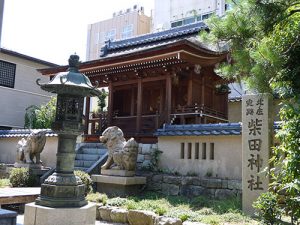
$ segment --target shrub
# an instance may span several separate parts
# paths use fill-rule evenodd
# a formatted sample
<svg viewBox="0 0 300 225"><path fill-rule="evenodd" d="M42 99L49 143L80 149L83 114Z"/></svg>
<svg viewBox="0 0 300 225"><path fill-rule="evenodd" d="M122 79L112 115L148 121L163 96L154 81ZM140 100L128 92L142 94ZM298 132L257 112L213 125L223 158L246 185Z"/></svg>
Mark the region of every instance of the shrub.
<svg viewBox="0 0 300 225"><path fill-rule="evenodd" d="M262 218L265 223L270 224L276 224L276 223L279 218L281 214L280 210L277 203L277 195L272 192L265 192L267 193L262 193L258 198L253 204L253 207L257 209L256 215L261 218Z"/></svg>
<svg viewBox="0 0 300 225"><path fill-rule="evenodd" d="M0 188L6 187L10 187L11 185L9 179L0 179Z"/></svg>
<svg viewBox="0 0 300 225"><path fill-rule="evenodd" d="M31 187L35 185L35 180L34 176L30 175L29 173L29 169L27 168L22 167L20 168L13 168L10 173L9 180L12 186L15 187Z"/></svg>
<svg viewBox="0 0 300 225"><path fill-rule="evenodd" d="M107 203L108 198L106 194L102 194L98 192L94 193L89 193L86 198L87 202L88 201L99 203L102 203L104 205L108 204Z"/></svg>
<svg viewBox="0 0 300 225"><path fill-rule="evenodd" d="M80 170L75 170L74 172L75 176L79 177L83 183L84 184L86 185L85 192L86 195L91 192L92 192L93 188L92 187L93 182L92 181L89 174Z"/></svg>

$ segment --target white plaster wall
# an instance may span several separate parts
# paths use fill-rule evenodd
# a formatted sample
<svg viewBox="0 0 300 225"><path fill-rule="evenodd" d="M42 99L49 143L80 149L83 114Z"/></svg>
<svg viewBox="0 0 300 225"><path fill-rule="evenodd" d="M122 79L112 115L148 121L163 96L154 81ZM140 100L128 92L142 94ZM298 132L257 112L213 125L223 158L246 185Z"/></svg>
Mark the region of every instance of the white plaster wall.
<svg viewBox="0 0 300 225"><path fill-rule="evenodd" d="M0 86L0 104L2 108L0 118L0 126L6 126L16 128L24 128L24 123L25 109L31 105L40 105L45 103L49 101L52 94L48 92L44 91L36 84L36 80L40 78L42 83L48 82L49 78L40 74L37 70L39 68L46 68L47 66L27 60L21 59L20 58L4 54L0 52L0 60L16 64L15 84L15 88L9 88Z"/></svg>
<svg viewBox="0 0 300 225"><path fill-rule="evenodd" d="M16 146L18 142L21 138L0 138L0 163L12 164L15 163L16 159ZM46 143L43 151L41 154L41 160L43 161L43 165L49 167L55 167L56 165L56 154L57 150L58 138L56 137L47 137Z"/></svg>
<svg viewBox="0 0 300 225"><path fill-rule="evenodd" d="M199 15L208 13L212 12L216 12L216 14L220 16L224 15L225 11L225 0L184 0L186 1L178 0L155 0L154 10L153 25L153 30L155 31L163 25L165 30L171 28L170 22L195 15Z"/></svg>
<svg viewBox="0 0 300 225"><path fill-rule="evenodd" d="M163 152L160 157L159 163L159 167L165 170L169 170L173 172L178 172L184 175L188 173L196 174L202 178L211 172L213 177L233 179L242 179L242 156L241 135L237 136L207 136L203 137L189 136L183 137L179 136L165 137L162 136L158 138L158 148ZM187 143L192 143L192 159L187 159ZM195 159L195 143L199 141L199 159ZM202 160L202 143L206 142L206 159ZM210 143L214 143L214 160L210 160ZM181 143L185 143L185 158L181 160Z"/></svg>

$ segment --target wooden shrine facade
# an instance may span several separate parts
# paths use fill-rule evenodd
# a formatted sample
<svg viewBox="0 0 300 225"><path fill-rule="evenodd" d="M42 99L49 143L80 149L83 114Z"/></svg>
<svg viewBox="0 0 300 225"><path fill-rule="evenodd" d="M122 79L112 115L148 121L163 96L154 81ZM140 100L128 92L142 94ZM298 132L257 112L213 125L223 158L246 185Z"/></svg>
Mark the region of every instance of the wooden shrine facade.
<svg viewBox="0 0 300 225"><path fill-rule="evenodd" d="M198 42L191 41L192 38L173 41L162 45L146 46L141 49L123 48L98 60L81 63L80 71L89 77L93 84L98 84L99 88L108 87L109 92L108 101L108 111L94 118L90 117L89 107L85 108L85 136L87 141L96 141L105 127L116 125L122 129L126 137L134 137L139 141L144 143L155 142L154 132L165 124L191 124L227 122L227 112L228 92L215 87L223 83L222 78L215 74L214 69L216 64L226 59L226 53L219 53L211 51L199 46ZM58 72L64 71L66 67L39 70L45 75L53 75ZM87 97L85 105L89 106L90 101Z"/></svg>

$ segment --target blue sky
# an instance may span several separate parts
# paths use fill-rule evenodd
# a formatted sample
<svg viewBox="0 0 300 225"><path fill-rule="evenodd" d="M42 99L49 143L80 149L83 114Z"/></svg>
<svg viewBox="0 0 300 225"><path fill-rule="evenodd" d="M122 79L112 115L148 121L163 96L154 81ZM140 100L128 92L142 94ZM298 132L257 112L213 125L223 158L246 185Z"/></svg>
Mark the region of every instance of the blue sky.
<svg viewBox="0 0 300 225"><path fill-rule="evenodd" d="M145 7L146 15L150 15L151 11L154 7L154 0L111 0L107 1L101 0L5 0L3 24L2 30L1 47L44 60L62 65L66 64L70 54L78 54L81 60L85 62L86 50L87 28L88 24L94 23L102 20L111 18L113 13L122 10L133 7L133 5L138 4Z"/></svg>

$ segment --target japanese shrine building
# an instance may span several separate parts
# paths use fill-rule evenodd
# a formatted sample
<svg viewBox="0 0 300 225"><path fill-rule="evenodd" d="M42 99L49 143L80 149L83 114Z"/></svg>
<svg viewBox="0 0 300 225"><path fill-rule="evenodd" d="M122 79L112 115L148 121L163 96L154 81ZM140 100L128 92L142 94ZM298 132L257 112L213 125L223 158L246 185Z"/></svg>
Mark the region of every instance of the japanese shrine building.
<svg viewBox="0 0 300 225"><path fill-rule="evenodd" d="M113 42L108 41L101 50L99 59L85 62L80 65L80 72L88 76L94 85L98 83L99 87L108 87L109 92L108 101L108 112L96 118L89 118L90 107L86 107L85 114L85 134L86 140L97 140L103 129L109 126L116 125L122 129L126 137L135 137L139 142L148 143L156 142L155 131L165 124L200 124L228 122L228 89L217 88L224 82L214 71L215 65L226 59L226 52L217 52L210 50L199 42L198 35L201 30L207 30L207 26L203 22L197 23L164 31ZM38 70L44 75L52 76L59 72L67 70L67 66ZM89 106L90 99L86 98L86 105Z"/></svg>

